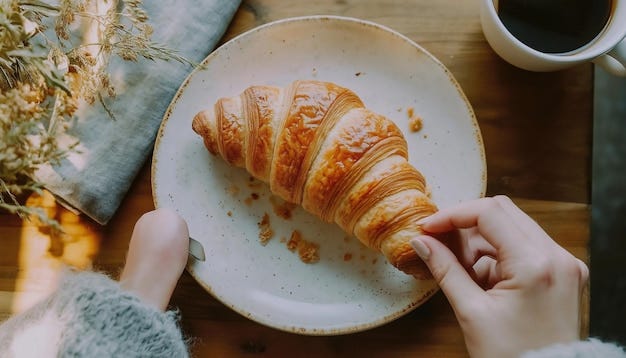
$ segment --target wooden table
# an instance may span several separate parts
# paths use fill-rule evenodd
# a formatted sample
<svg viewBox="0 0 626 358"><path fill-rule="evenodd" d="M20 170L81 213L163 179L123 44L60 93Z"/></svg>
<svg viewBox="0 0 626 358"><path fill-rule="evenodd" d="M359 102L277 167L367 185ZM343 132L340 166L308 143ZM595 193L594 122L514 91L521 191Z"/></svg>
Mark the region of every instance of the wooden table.
<svg viewBox="0 0 626 358"><path fill-rule="evenodd" d="M592 65L583 65L557 73L529 73L508 65L490 49L481 32L477 0L320 0L249 0L243 2L223 40L227 40L255 26L286 17L319 14L343 15L374 21L392 28L410 37L438 58L456 77L474 108L483 134L488 166L488 195L507 194L546 229L552 237L576 256L588 262L587 244L590 230L590 185L592 118ZM301 336L271 329L246 319L215 300L185 272L170 303L179 308L185 333L193 339L193 351L196 356L234 357L253 354L259 356L351 356L386 357L414 355L429 357L461 357L467 355L461 333L446 298L440 293L411 313L387 325L357 334L329 337ZM96 269L115 275L121 270L133 225L142 213L153 209L149 166L147 162L115 217L106 227L101 227L84 217L76 216L56 205L49 196L29 198L31 202L42 201L63 225L67 234L60 236L12 216L0 213L0 319L24 310L53 290L63 264ZM582 331L586 333L588 325L588 306L584 306Z"/></svg>

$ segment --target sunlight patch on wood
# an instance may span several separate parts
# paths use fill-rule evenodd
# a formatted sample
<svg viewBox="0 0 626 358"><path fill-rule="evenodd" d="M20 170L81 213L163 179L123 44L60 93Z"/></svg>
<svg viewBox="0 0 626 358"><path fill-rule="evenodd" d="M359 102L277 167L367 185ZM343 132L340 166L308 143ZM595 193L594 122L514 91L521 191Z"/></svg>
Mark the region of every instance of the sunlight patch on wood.
<svg viewBox="0 0 626 358"><path fill-rule="evenodd" d="M56 289L61 275L68 267L80 270L90 269L100 247L101 234L97 231L95 225L59 206L50 193L46 192L41 196L34 194L27 200L27 205L37 205L45 208L50 216L58 220L65 232L56 232L33 221L24 220L22 226L18 256L18 272L15 281L15 293L12 299L12 312L16 313L24 311L43 299Z"/></svg>

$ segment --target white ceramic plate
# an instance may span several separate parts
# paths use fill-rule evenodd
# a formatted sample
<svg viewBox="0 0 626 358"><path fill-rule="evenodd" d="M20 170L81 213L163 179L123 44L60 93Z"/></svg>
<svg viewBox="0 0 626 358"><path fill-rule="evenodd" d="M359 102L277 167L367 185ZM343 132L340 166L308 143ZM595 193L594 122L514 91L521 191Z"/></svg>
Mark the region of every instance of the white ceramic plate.
<svg viewBox="0 0 626 358"><path fill-rule="evenodd" d="M252 84L286 85L299 78L331 81L355 91L369 108L394 120L403 131L409 144L410 162L424 174L431 188L433 199L439 207L484 196L486 173L485 157L480 132L471 107L452 75L438 60L406 37L380 25L356 19L330 16L317 16L281 20L253 29L226 43L204 60L205 69L193 71L180 88L163 121L155 146L152 167L153 194L156 207L173 207L187 220L191 236L202 243L208 256L205 263L190 259L187 269L205 289L226 305L250 319L281 330L310 335L344 334L376 327L406 314L427 300L437 290L433 281L417 281L393 268L381 255L366 248L353 238L349 238L335 225L327 224L300 209L294 210L292 219L286 220L275 215L267 185L250 185L249 176L244 170L230 167L219 158L211 156L204 147L201 139L191 129L192 118L200 110L211 107L219 97L236 95ZM279 238L289 236L293 230L299 230L306 240L319 244L320 262L306 265ZM265 247L260 244L258 221L268 212L274 236ZM407 112L410 108L423 119L423 130L410 132ZM253 193L259 195L257 200L250 199Z"/></svg>

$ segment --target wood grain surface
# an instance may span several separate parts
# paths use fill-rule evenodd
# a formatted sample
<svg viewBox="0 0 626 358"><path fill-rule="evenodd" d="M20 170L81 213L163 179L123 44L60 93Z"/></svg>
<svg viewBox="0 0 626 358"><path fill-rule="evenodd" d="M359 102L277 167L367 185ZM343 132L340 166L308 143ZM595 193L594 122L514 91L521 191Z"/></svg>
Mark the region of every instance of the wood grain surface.
<svg viewBox="0 0 626 358"><path fill-rule="evenodd" d="M576 256L587 262L590 219L590 187L592 108L592 65L583 65L555 73L532 73L520 70L504 62L490 49L481 32L477 0L322 0L313 2L301 0L249 0L243 2L222 42L264 23L292 16L328 14L355 17L380 23L406 35L437 57L458 80L474 109L483 135L488 167L488 195L508 194L557 241ZM206 293L189 274L184 272L170 304L180 310L183 331L190 338L195 356L330 357L358 356L377 357L404 357L409 354L428 357L467 357L460 329L444 296L440 293L408 315L386 325L356 334L326 337L301 336L262 326L239 315ZM50 196L30 197L28 201L43 203L64 226L65 234L59 236L37 225L0 212L0 320L25 310L53 290L64 265L103 271L115 276L120 272L134 223L143 213L153 209L149 164L145 164L114 219L105 228L82 216L77 216L55 204ZM583 309L582 333L586 335L588 324L588 296Z"/></svg>

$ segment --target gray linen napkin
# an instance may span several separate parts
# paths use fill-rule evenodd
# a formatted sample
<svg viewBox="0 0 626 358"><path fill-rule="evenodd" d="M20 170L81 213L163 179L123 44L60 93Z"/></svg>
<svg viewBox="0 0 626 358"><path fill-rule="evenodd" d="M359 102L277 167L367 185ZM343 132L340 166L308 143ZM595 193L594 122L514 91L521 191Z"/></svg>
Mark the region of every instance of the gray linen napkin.
<svg viewBox="0 0 626 358"><path fill-rule="evenodd" d="M117 120L112 120L101 105L80 106L76 123L69 135L80 139L80 153L70 157L58 166L44 165L37 173L38 178L60 202L85 214L101 224L106 224L116 211L137 174L151 153L157 131L168 105L182 82L191 70L190 66L174 61L150 60L140 59L136 62L130 62L115 58L110 62L110 72L117 94L116 98L107 102ZM146 2L144 6L150 17L150 24L154 27L153 40L175 50L184 57L198 63L212 51L220 39L240 4L240 0L160 0Z"/></svg>

